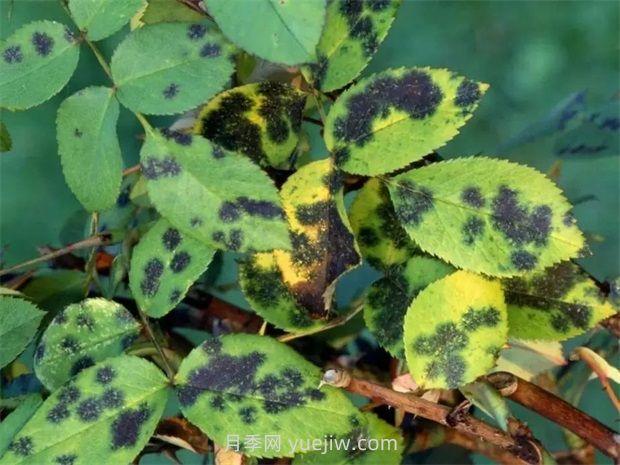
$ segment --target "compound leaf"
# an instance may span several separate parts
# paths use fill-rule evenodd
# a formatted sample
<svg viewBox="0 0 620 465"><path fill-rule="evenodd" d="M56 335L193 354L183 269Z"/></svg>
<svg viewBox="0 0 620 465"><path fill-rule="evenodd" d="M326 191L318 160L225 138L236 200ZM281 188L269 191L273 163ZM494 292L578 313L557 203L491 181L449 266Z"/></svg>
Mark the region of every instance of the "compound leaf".
<svg viewBox="0 0 620 465"><path fill-rule="evenodd" d="M349 447L337 448L328 448L324 451L312 450L306 453L296 455L291 465L317 465L321 464L332 465L397 465L401 463L404 444L400 430L370 412L364 412L364 416L367 421L367 425L361 426L346 434L341 434L334 438L329 438L330 441L341 441L340 444L347 444Z"/></svg>
<svg viewBox="0 0 620 465"><path fill-rule="evenodd" d="M160 317L166 314L180 302L193 282L206 270L214 255L215 249L207 246L181 232L164 219L159 219L141 239L133 251L130 269L129 279L131 291L139 307L151 317Z"/></svg>
<svg viewBox="0 0 620 465"><path fill-rule="evenodd" d="M228 436L232 432L242 438L257 431L266 431L280 437L282 449L252 448L241 440L240 451L247 455L263 457L292 457L295 452L289 445L296 444L299 438L322 439L328 434L339 435L366 426L366 420L341 390L329 386L317 388L321 377L321 371L286 345L268 337L246 334L233 334L207 340L184 359L175 380L182 413L193 423L199 427L218 444L225 444Z"/></svg>
<svg viewBox="0 0 620 465"><path fill-rule="evenodd" d="M41 320L45 313L29 302L25 300L11 297L2 296L0 299L0 342L0 368L5 366L21 353L34 336Z"/></svg>
<svg viewBox="0 0 620 465"><path fill-rule="evenodd" d="M504 281L504 290L508 307L509 332L511 337L527 340L564 340L581 334L592 328L600 321L614 314L615 310L605 298L593 280L575 264L568 261L558 264L543 271L522 277Z"/></svg>
<svg viewBox="0 0 620 465"><path fill-rule="evenodd" d="M292 163L290 159L298 143L306 97L304 93L287 84L265 81L246 85L225 91L213 98L200 113L194 131L223 147L246 155L257 163L268 164L276 168L290 169Z"/></svg>
<svg viewBox="0 0 620 465"><path fill-rule="evenodd" d="M583 236L570 213L571 206L556 186L542 174L531 168L506 161L481 157L458 159L438 163L398 175L389 182L389 189L397 215L407 232L421 249L459 267L495 276L521 275L576 256L581 252L585 244Z"/></svg>
<svg viewBox="0 0 620 465"><path fill-rule="evenodd" d="M99 298L94 298L70 305L56 315L43 334L35 351L34 364L35 373L39 379L49 390L53 391L84 369L98 362L121 354L138 336L141 326L123 306L117 303Z"/></svg>
<svg viewBox="0 0 620 465"><path fill-rule="evenodd" d="M492 368L503 346L507 340L507 321L506 306L500 282L488 280L478 275L464 271L458 271L424 288L413 301L406 313L404 327L404 342L406 359L411 375L422 388L457 388L472 381Z"/></svg>
<svg viewBox="0 0 620 465"><path fill-rule="evenodd" d="M113 207L118 197L122 180L122 156L116 129L120 109L112 89L104 87L90 87L80 91L64 100L58 109L57 122L57 136L65 180L84 208L90 211L101 211Z"/></svg>
<svg viewBox="0 0 620 465"><path fill-rule="evenodd" d="M208 10L226 36L237 45L252 54L272 62L292 65L317 61L315 48L319 40L325 19L325 0L301 1L258 0L252 1L252 14L247 14L247 0L210 0Z"/></svg>
<svg viewBox="0 0 620 465"><path fill-rule="evenodd" d="M88 38L93 41L101 40L113 34L123 27L140 9L144 4L146 0L124 0L119 2L118 0L69 0L68 7L75 22L81 31L85 31Z"/></svg>
<svg viewBox="0 0 620 465"><path fill-rule="evenodd" d="M68 28L64 25L53 21L36 21L23 26L12 35L1 43L0 76L0 107L15 110L23 110L42 103L60 91L68 81L76 68L79 56L79 47Z"/></svg>
<svg viewBox="0 0 620 465"><path fill-rule="evenodd" d="M341 95L331 108L326 120L324 137L327 147L334 155L338 166L346 172L365 175L376 175L393 171L421 158L451 140L471 116L489 85L463 78L445 69L417 68L401 68L386 70L361 80Z"/></svg>
<svg viewBox="0 0 620 465"><path fill-rule="evenodd" d="M402 265L388 270L386 276L373 283L368 290L364 306L364 319L368 328L375 337L380 345L394 356L401 359L405 358L403 342L403 324L407 310L418 293L433 282L444 277L454 271L452 267L433 257L415 256Z"/></svg>
<svg viewBox="0 0 620 465"><path fill-rule="evenodd" d="M143 27L129 34L116 50L111 61L111 69L120 102L132 110L149 114L171 114L186 111L207 100L221 90L227 84L234 69L231 57L232 50L217 32L209 30L206 23L187 24L179 23L163 23Z"/></svg>
<svg viewBox="0 0 620 465"><path fill-rule="evenodd" d="M331 158L308 163L288 178L281 190L284 208L290 225L293 248L289 251L275 250L276 259L285 283L297 300L315 318L323 317L331 309L333 293L337 279L342 275L360 264L361 256L345 212L341 176L335 169Z"/></svg>
<svg viewBox="0 0 620 465"><path fill-rule="evenodd" d="M239 265L239 284L246 299L250 304L253 310L267 321L277 327L287 331L294 332L315 328L325 324L326 320L312 318L310 312L298 302L292 292L283 281L283 276L274 253L258 253L251 256Z"/></svg>
<svg viewBox="0 0 620 465"><path fill-rule="evenodd" d="M164 136L150 131L141 151L142 172L146 178L149 197L159 212L179 230L201 242L217 248L243 252L251 250L260 251L290 248L290 239L278 192L273 183L263 171L246 157L225 151L199 136L193 136L166 131Z"/></svg>
<svg viewBox="0 0 620 465"><path fill-rule="evenodd" d="M352 229L358 242L363 257L375 268L384 270L407 261L417 249L416 245L409 237L401 225L395 213L387 186L379 179L373 178L365 183L352 203L349 214Z"/></svg>
<svg viewBox="0 0 620 465"><path fill-rule="evenodd" d="M96 463L130 463L148 442L163 412L168 396L168 380L155 365L143 359L129 356L120 356L84 370L75 379L68 382L60 389L52 393L12 441L6 454L0 461L0 465L18 465L57 464L88 465Z"/></svg>
<svg viewBox="0 0 620 465"><path fill-rule="evenodd" d="M321 38L317 47L317 64L305 66L301 69L306 78L313 86L326 92L341 88L359 75L366 66L388 33L401 0L371 0L367 2L344 0L333 0L328 3L325 24Z"/></svg>

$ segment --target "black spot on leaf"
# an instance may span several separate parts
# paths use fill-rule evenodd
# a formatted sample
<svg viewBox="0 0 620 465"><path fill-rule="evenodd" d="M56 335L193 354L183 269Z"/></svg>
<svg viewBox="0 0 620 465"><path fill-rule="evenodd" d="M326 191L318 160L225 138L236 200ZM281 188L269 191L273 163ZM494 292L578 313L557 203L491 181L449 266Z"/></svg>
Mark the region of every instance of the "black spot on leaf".
<svg viewBox="0 0 620 465"><path fill-rule="evenodd" d="M97 383L102 384L108 384L114 379L116 375L115 370L109 366L105 366L98 369L96 373L95 379Z"/></svg>
<svg viewBox="0 0 620 465"><path fill-rule="evenodd" d="M21 436L23 437L17 438L10 443L9 448L11 451L17 455L24 456L28 456L32 454L34 446L33 445L33 439L29 436Z"/></svg>
<svg viewBox="0 0 620 465"><path fill-rule="evenodd" d="M178 289L174 289L170 294L170 301L171 303L175 303L180 299L182 295L182 291Z"/></svg>
<svg viewBox="0 0 620 465"><path fill-rule="evenodd" d="M225 157L225 154L223 148L218 145L213 145L212 154L213 158L217 159L221 159Z"/></svg>
<svg viewBox="0 0 620 465"><path fill-rule="evenodd" d="M461 194L461 198L464 203L469 206L476 208L480 208L484 206L485 201L479 188L477 187L468 187L463 190Z"/></svg>
<svg viewBox="0 0 620 465"><path fill-rule="evenodd" d="M511 261L514 266L517 270L524 271L528 271L533 270L536 266L538 260L537 256L527 251L523 250L517 250L511 254Z"/></svg>
<svg viewBox="0 0 620 465"><path fill-rule="evenodd" d="M84 327L88 328L89 331L93 331L95 325L95 321L94 320L90 315L84 314L79 314L76 318L76 322L79 327Z"/></svg>
<svg viewBox="0 0 620 465"><path fill-rule="evenodd" d="M121 390L114 388L110 388L105 390L101 397L101 403L104 408L111 409L117 409L123 406L125 402L124 398L124 394Z"/></svg>
<svg viewBox="0 0 620 465"><path fill-rule="evenodd" d="M204 58L213 58L217 57L221 55L221 48L219 44L215 43L207 43L205 44L204 44L200 51L200 56Z"/></svg>
<svg viewBox="0 0 620 465"><path fill-rule="evenodd" d="M160 278L164 270L164 265L162 261L156 258L153 258L146 263L144 270L145 275L140 285L143 293L148 297L154 296L158 291L160 283Z"/></svg>
<svg viewBox="0 0 620 465"><path fill-rule="evenodd" d="M222 343L221 342L218 338L213 337L204 341L200 346L203 351L207 354L214 354L220 352L222 347Z"/></svg>
<svg viewBox="0 0 620 465"><path fill-rule="evenodd" d="M83 133L79 128L75 128L74 131L74 136L77 138L81 138L83 134Z"/></svg>
<svg viewBox="0 0 620 465"><path fill-rule="evenodd" d="M61 309L56 315L52 321L54 323L60 325L64 324L67 320L65 309Z"/></svg>
<svg viewBox="0 0 620 465"><path fill-rule="evenodd" d="M361 227L358 233L358 239L361 244L368 247L371 247L379 245L380 239L376 232L372 228L368 227Z"/></svg>
<svg viewBox="0 0 620 465"><path fill-rule="evenodd" d="M121 342L121 348L124 350L131 346L136 339L137 339L137 335L135 334L129 334L122 337Z"/></svg>
<svg viewBox="0 0 620 465"><path fill-rule="evenodd" d="M221 396L217 395L210 400L210 406L216 410L220 410L221 411L225 410L225 400L223 396Z"/></svg>
<svg viewBox="0 0 620 465"><path fill-rule="evenodd" d="M229 223L237 221L240 217L241 213L236 203L229 201L224 201L220 207L218 214L221 221L226 222L224 223Z"/></svg>
<svg viewBox="0 0 620 465"><path fill-rule="evenodd" d="M36 361L38 362L39 361L44 357L45 353L45 344L41 341L36 347L34 356Z"/></svg>
<svg viewBox="0 0 620 465"><path fill-rule="evenodd" d="M182 238L180 232L175 228L168 228L164 233L162 237L162 241L165 248L169 251L173 251L177 247L178 247L181 242Z"/></svg>
<svg viewBox="0 0 620 465"><path fill-rule="evenodd" d="M192 144L193 138L191 134L186 133L179 131L173 130L166 128L164 128L160 131L166 139L175 141L178 144L184 146L189 146Z"/></svg>
<svg viewBox="0 0 620 465"><path fill-rule="evenodd" d="M3 58L5 62L9 64L20 63L23 59L23 54L20 46L16 45L14 46L10 46L6 48L3 52Z"/></svg>
<svg viewBox="0 0 620 465"><path fill-rule="evenodd" d="M74 465L75 462L77 458L77 455L73 454L64 454L59 456L58 456L53 460L59 465Z"/></svg>
<svg viewBox="0 0 620 465"><path fill-rule="evenodd" d="M77 406L76 412L80 419L85 422L92 422L96 421L99 417L101 413L101 404L100 400L95 397L90 397L81 401Z"/></svg>
<svg viewBox="0 0 620 465"><path fill-rule="evenodd" d="M419 186L412 182L407 180L402 180L398 183L396 192L398 199L398 207L396 210L396 214L402 223L413 226L416 226L420 224L424 215L433 208L433 194L427 187Z"/></svg>
<svg viewBox="0 0 620 465"><path fill-rule="evenodd" d="M46 418L52 423L57 424L61 422L65 419L69 417L70 414L66 403L61 402L54 406L48 413Z"/></svg>
<svg viewBox="0 0 620 465"><path fill-rule="evenodd" d="M301 205L296 209L295 215L300 224L305 225L314 225L326 219L331 201L320 201L318 202Z"/></svg>
<svg viewBox="0 0 620 465"><path fill-rule="evenodd" d="M151 415L151 411L145 402L135 409L130 409L122 413L111 425L112 441L112 450L116 450L121 448L134 446L139 438L143 424L148 420Z"/></svg>
<svg viewBox="0 0 620 465"><path fill-rule="evenodd" d="M147 180L156 180L165 177L173 177L179 175L181 171L181 167L172 156L167 156L161 159L153 157L147 158L142 164L142 171Z"/></svg>
<svg viewBox="0 0 620 465"><path fill-rule="evenodd" d="M192 24L188 26L187 36L192 40L198 40L202 38L205 34L207 30L206 26L202 24Z"/></svg>
<svg viewBox="0 0 620 465"><path fill-rule="evenodd" d="M71 404L80 399L81 394L80 389L73 385L69 385L61 389L59 396L60 403Z"/></svg>
<svg viewBox="0 0 620 465"><path fill-rule="evenodd" d="M481 95L478 83L470 80L464 79L461 83L457 89L457 94L455 100L456 105L462 108L467 108L476 103L480 99Z"/></svg>
<svg viewBox="0 0 620 465"><path fill-rule="evenodd" d="M237 197L236 202L243 211L249 215L261 217L267 219L280 218L284 218L284 212L279 206L272 202L268 201L251 199L242 195L241 197Z"/></svg>
<svg viewBox="0 0 620 465"><path fill-rule="evenodd" d="M65 351L71 354L75 353L79 351L81 346L79 342L75 337L71 336L65 336L60 343L60 347Z"/></svg>
<svg viewBox="0 0 620 465"><path fill-rule="evenodd" d="M463 241L468 245L473 245L479 236L483 235L485 223L481 218L474 216L470 216L464 223L462 229L463 237Z"/></svg>
<svg viewBox="0 0 620 465"><path fill-rule="evenodd" d="M256 409L253 407L244 407L239 410L239 415L244 424L251 424L255 422L256 420Z"/></svg>
<svg viewBox="0 0 620 465"><path fill-rule="evenodd" d="M487 308L477 309L469 308L467 312L463 315L462 324L464 330L470 332L482 327L487 327L491 328L497 326L501 320L501 314L495 307L488 307Z"/></svg>
<svg viewBox="0 0 620 465"><path fill-rule="evenodd" d="M170 268L174 273L178 273L184 270L189 264L191 260L190 254L184 251L174 254L170 264Z"/></svg>
<svg viewBox="0 0 620 465"><path fill-rule="evenodd" d="M202 219L198 217L194 217L190 219L190 226L193 227L198 227L202 225L203 223Z"/></svg>
<svg viewBox="0 0 620 465"><path fill-rule="evenodd" d="M45 33L35 32L32 36L32 43L34 47L37 54L44 57L48 55L52 50L54 45L54 41L52 37Z"/></svg>

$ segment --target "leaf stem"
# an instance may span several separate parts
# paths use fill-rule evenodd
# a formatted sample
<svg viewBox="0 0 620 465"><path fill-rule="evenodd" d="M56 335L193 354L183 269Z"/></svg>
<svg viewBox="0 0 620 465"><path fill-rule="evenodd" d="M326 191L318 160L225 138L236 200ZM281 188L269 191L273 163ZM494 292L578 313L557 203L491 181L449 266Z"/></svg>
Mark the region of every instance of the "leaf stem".
<svg viewBox="0 0 620 465"><path fill-rule="evenodd" d="M172 381L175 373L164 351L156 337L150 325L148 317L142 310L138 309L138 312L142 321L148 336L151 340L163 362L167 377Z"/></svg>
<svg viewBox="0 0 620 465"><path fill-rule="evenodd" d="M557 396L525 380L507 372L498 372L487 376L486 379L504 396L545 417L574 433L603 452L617 461L620 456L620 442L618 438L618 434L601 423Z"/></svg>
<svg viewBox="0 0 620 465"><path fill-rule="evenodd" d="M302 332L285 334L277 338L281 342L286 342L303 337L311 335L318 333L337 327L346 323L349 321L363 309L363 304L358 304L351 312L329 321L326 325L310 329Z"/></svg>
<svg viewBox="0 0 620 465"><path fill-rule="evenodd" d="M38 264L73 252L79 250L94 247L108 245L112 243L109 239L109 235L96 235L75 243L33 259L17 264L5 269L0 270L0 276L8 274L23 268Z"/></svg>

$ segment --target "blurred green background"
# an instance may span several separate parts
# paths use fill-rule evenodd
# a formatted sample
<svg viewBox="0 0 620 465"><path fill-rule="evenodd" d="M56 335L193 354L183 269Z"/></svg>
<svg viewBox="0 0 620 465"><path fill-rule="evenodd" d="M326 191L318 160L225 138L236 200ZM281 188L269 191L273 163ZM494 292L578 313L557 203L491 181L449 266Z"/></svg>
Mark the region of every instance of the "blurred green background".
<svg viewBox="0 0 620 465"><path fill-rule="evenodd" d="M491 87L474 117L455 140L438 151L444 156L461 156L481 153L525 163L547 172L558 159L552 152L552 139L541 140L500 152L496 150L529 125L548 114L554 106L575 92L585 90L592 105L609 100L619 89L619 45L620 3L616 1L404 1L392 30L365 74L391 67L420 66L446 67L470 78L489 83ZM83 46L78 69L68 86L57 96L44 104L26 112L3 112L1 116L13 138L13 150L0 154L0 241L2 262L9 265L36 256L38 245L60 246L60 230L71 215L81 208L63 181L55 137L55 111L63 99L87 85L108 84L90 51ZM592 237L590 245L594 255L581 261L587 270L600 279L615 277L619 272L620 242L620 159L615 155L603 157L584 157L562 161L558 183L571 201L592 196L575 207L575 215L582 229ZM1 0L0 36L4 39L24 23L39 19L52 19L68 23L65 14L55 1ZM131 114L123 110L118 129L127 166L136 163L140 142L135 136L142 131ZM591 383L581 407L611 424L615 421L611 407L595 383ZM537 435L552 451L563 447L559 431L548 423L528 416ZM100 44L108 58L124 34L120 33ZM432 452L427 460L442 462L441 452Z"/></svg>

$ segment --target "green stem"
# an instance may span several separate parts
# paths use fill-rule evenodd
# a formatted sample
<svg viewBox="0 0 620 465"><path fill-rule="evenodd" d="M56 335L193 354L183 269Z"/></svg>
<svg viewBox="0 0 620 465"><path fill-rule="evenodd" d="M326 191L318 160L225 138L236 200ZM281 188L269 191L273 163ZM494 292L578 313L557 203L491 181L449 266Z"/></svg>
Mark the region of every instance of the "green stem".
<svg viewBox="0 0 620 465"><path fill-rule="evenodd" d="M175 373L162 347L156 337L152 329L147 315L141 310L139 310L139 314L144 326L148 336L151 340L163 362L167 377L172 381Z"/></svg>

